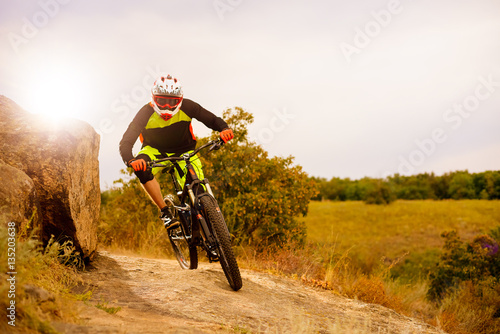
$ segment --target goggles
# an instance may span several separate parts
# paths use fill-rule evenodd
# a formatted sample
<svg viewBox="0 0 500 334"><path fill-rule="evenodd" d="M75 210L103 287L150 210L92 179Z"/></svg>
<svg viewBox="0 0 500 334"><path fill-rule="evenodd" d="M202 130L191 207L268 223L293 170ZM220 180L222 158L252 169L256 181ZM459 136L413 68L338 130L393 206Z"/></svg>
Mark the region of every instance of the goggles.
<svg viewBox="0 0 500 334"><path fill-rule="evenodd" d="M182 100L182 97L161 96L153 96L153 99L157 106L162 110L169 109L169 110L173 110L179 105Z"/></svg>

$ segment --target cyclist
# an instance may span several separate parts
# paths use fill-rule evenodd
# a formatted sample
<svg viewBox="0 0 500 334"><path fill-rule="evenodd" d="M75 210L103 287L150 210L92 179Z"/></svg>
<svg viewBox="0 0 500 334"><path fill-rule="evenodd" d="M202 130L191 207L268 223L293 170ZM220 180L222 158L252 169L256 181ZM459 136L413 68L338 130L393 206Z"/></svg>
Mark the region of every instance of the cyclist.
<svg viewBox="0 0 500 334"><path fill-rule="evenodd" d="M180 156L184 153L190 153L195 149L196 141L190 121L195 118L211 129L220 132L221 139L226 142L233 138L233 132L222 118L216 116L192 100L184 98L181 84L176 78L169 74L158 78L154 83L151 91L152 95L151 101L140 109L126 130L120 142L119 147L121 156L126 165L133 168L143 187L153 201L161 211L160 216L167 228L174 222L168 206L162 196L160 186L154 175L159 172L162 168L154 168L148 171L146 162L175 155ZM180 160L174 174L182 189L185 179L184 170L185 162ZM197 171L200 179L204 179L201 162L196 155L190 160ZM132 148L139 136L142 143L141 149L134 158Z"/></svg>

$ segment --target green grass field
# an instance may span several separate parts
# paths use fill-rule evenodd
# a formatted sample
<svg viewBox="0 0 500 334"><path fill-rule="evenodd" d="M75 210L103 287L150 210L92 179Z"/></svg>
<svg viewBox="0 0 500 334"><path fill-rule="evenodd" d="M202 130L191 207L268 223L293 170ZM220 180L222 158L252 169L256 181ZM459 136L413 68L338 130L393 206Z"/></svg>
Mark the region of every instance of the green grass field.
<svg viewBox="0 0 500 334"><path fill-rule="evenodd" d="M308 242L317 244L321 247L335 247L336 253L343 253L349 250L349 256L353 259L354 263L366 272L371 272L384 257L386 264L404 255L401 265L395 268L395 272L402 276L413 277L429 269L438 259L443 240L440 236L443 231L456 229L462 239L469 241L476 235L500 226L500 201L471 200L449 201L434 201L430 200L412 201L399 200L387 206L369 205L362 202L351 202L311 201L308 216L304 218L307 224Z"/></svg>

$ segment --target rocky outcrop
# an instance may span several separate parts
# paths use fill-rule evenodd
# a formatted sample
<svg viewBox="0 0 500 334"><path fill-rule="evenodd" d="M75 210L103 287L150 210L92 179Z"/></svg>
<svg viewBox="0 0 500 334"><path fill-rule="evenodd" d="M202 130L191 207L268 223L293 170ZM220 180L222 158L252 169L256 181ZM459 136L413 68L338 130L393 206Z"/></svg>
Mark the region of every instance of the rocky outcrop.
<svg viewBox="0 0 500 334"><path fill-rule="evenodd" d="M42 222L42 218L41 211L34 183L32 179L22 171L18 169L5 164L1 159L0 161L0 182L2 189L0 192L0 222L15 222L17 226L20 236L28 236L33 230L40 231Z"/></svg>
<svg viewBox="0 0 500 334"><path fill-rule="evenodd" d="M82 121L70 119L61 120L57 123L52 122L41 116L29 114L12 101L0 95L0 157L9 165L22 171L33 180L42 214L41 235L44 242L48 241L53 234L57 241L70 239L87 260L93 258L97 245L97 228L100 205L99 172L98 160L99 136L90 125Z"/></svg>

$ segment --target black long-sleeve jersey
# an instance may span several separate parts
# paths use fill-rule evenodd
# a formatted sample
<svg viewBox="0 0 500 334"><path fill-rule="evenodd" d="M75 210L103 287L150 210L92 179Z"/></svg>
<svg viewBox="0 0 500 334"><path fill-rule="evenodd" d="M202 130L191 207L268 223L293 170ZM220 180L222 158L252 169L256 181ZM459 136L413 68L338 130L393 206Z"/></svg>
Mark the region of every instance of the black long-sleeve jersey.
<svg viewBox="0 0 500 334"><path fill-rule="evenodd" d="M222 118L218 117L195 102L188 99L183 99L180 110L168 121L163 120L154 110L150 104L146 104L141 108L132 121L125 132L120 142L119 146L120 154L126 165L133 157L132 148L139 136L142 142L142 147L149 146L155 148L164 153L175 153L180 154L192 150L196 147L196 139L193 133L191 122L192 118L195 118L211 129L217 131L221 131L229 127Z"/></svg>

